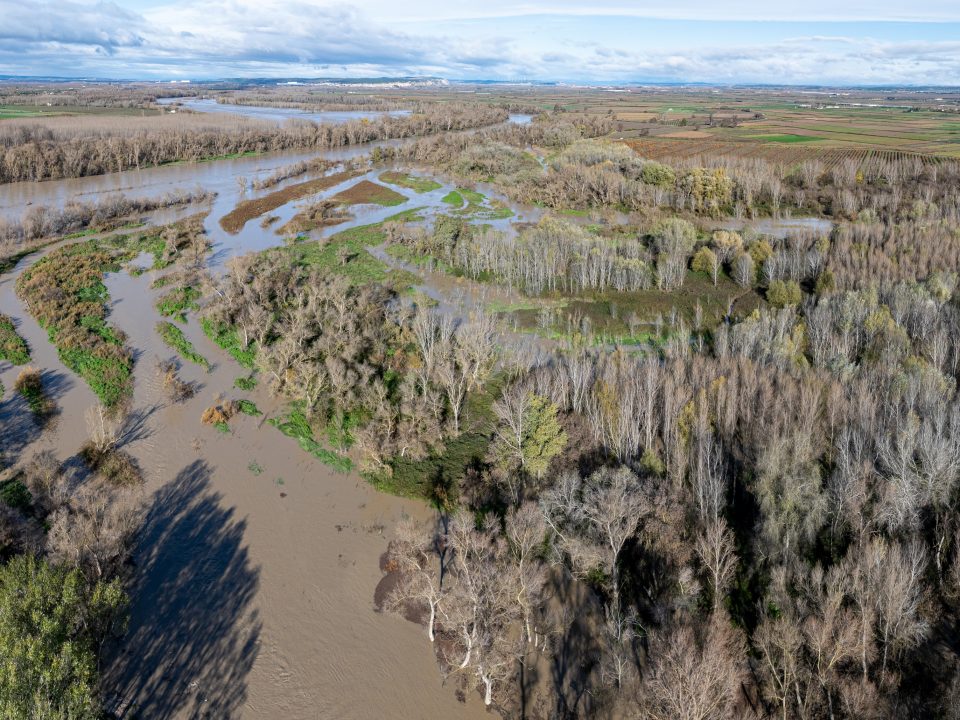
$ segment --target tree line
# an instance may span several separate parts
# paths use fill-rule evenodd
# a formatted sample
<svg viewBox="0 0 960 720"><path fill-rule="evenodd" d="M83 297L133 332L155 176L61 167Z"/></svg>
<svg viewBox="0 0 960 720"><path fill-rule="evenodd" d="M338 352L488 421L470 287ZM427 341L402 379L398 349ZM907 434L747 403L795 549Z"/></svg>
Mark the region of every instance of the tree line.
<svg viewBox="0 0 960 720"><path fill-rule="evenodd" d="M293 121L280 126L263 123L236 123L218 126L215 122L199 125L168 117L150 119L150 128L117 120L94 129L80 126L52 129L40 124L9 124L0 129L0 183L89 176L180 161L192 161L225 155L290 150L322 150L386 139L395 139L484 126L504 121L508 117L505 111L480 105L447 104L440 107L430 107L426 112L400 117L385 116L371 120L354 120L339 124L319 124L306 121Z"/></svg>

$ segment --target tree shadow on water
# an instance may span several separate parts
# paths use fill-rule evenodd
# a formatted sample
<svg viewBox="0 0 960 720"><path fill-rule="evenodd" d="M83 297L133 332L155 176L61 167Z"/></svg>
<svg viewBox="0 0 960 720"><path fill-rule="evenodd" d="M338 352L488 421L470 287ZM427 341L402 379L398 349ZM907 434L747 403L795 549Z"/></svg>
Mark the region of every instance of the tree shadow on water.
<svg viewBox="0 0 960 720"><path fill-rule="evenodd" d="M259 569L252 567L243 540L246 521L233 518L233 510L222 507L220 495L209 488L210 469L205 462L195 461L181 471L177 478L157 492L142 529L135 558L138 565L131 590L132 606L128 632L115 649L105 675L107 708L122 718L235 718L247 698L246 679L258 652L261 623L252 602L259 584Z"/></svg>
<svg viewBox="0 0 960 720"><path fill-rule="evenodd" d="M8 462L15 462L23 451L40 437L43 431L43 425L39 423L23 397L18 394L12 394L5 398L0 398L0 457L5 455Z"/></svg>

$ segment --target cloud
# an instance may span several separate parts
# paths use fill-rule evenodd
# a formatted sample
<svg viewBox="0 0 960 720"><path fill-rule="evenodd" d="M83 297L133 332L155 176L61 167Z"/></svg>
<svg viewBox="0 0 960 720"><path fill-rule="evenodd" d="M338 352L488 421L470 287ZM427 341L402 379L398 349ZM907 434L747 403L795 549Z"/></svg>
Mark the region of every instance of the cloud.
<svg viewBox="0 0 960 720"><path fill-rule="evenodd" d="M0 4L0 40L22 42L28 45L35 43L53 43L91 45L104 48L137 47L143 43L142 32L146 29L143 18L110 2L102 2L92 5L73 2L10 2L2 0Z"/></svg>
<svg viewBox="0 0 960 720"><path fill-rule="evenodd" d="M355 5L305 0L170 0L138 13L111 2L0 0L0 74L118 77L166 77L438 75L467 79L555 79L575 81L672 81L830 84L951 84L960 76L960 40L915 40L907 24L897 40L857 36L858 25L804 27L801 33L754 24L727 24L738 36L727 38L723 29L696 34L674 31L674 48L656 46L662 25L648 27L643 21L602 17L602 11L626 7L626 0L609 0L590 21L561 21L557 17L525 21L434 23L418 25L390 21L396 15L438 12L448 6L470 6L421 0L412 9L401 3L370 0L361 12ZM568 15L586 11L584 5L563 1L513 5L508 11L500 0L491 0L483 5L485 12L523 13L547 9ZM735 0L733 10L744 13L761 4L748 0ZM933 0L926 12L946 12L954 5ZM681 0L674 12L683 14L698 4L692 0ZM883 2L876 2L876 12L887 12ZM825 2L810 0L814 11ZM852 34L836 33L841 26Z"/></svg>

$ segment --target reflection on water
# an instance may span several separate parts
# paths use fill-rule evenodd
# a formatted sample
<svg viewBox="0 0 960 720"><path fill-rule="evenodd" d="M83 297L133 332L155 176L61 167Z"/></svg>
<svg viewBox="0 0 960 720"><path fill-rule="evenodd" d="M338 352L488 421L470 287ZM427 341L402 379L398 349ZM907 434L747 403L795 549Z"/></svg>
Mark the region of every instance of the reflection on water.
<svg viewBox="0 0 960 720"><path fill-rule="evenodd" d="M832 230L833 222L827 219L814 217L796 217L794 218L761 218L748 221L735 219L727 219L709 224L709 229L722 229L743 232L749 229L758 234L769 235L781 239L794 232L803 231L813 231L828 234Z"/></svg>

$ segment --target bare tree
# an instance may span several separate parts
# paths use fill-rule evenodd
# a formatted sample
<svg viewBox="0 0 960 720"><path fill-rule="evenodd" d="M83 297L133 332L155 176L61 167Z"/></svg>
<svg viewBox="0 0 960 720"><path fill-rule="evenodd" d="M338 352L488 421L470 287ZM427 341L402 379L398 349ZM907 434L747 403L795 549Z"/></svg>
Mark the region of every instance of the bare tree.
<svg viewBox="0 0 960 720"><path fill-rule="evenodd" d="M90 443L99 454L103 454L115 448L120 439L120 434L123 423L116 411L112 411L104 406L99 404L86 409L85 416Z"/></svg>
<svg viewBox="0 0 960 720"><path fill-rule="evenodd" d="M407 519L397 525L395 536L388 549L388 560L390 567L398 572L398 581L388 600L388 607L395 612L403 611L409 603L425 604L429 611L427 630L430 641L434 643L437 612L444 594L442 556L437 551L437 539L434 533L426 533L411 520Z"/></svg>
<svg viewBox="0 0 960 720"><path fill-rule="evenodd" d="M708 572L710 578L714 613L718 613L724 596L735 573L737 560L734 547L734 539L724 520L720 518L708 524L706 528L698 537L695 548L698 556Z"/></svg>
<svg viewBox="0 0 960 720"><path fill-rule="evenodd" d="M70 503L54 513L48 540L49 550L52 556L75 567L80 567L94 580L117 576L129 556L134 535L140 524L142 515L142 505L139 490L108 488L104 483L85 483L74 493Z"/></svg>
<svg viewBox="0 0 960 720"><path fill-rule="evenodd" d="M685 625L651 639L651 664L638 695L642 716L657 720L721 720L734 717L741 684L745 678L744 665L745 648L742 638L728 623L714 616L699 633Z"/></svg>

